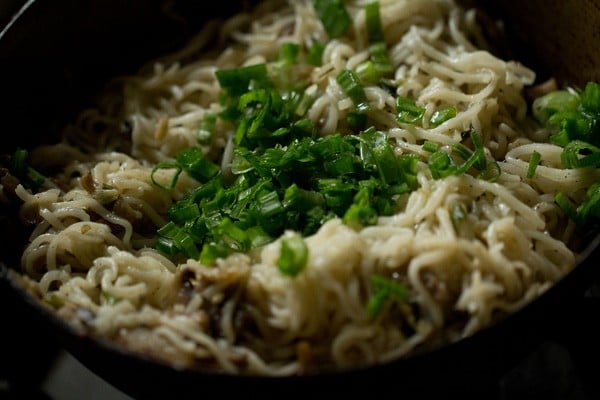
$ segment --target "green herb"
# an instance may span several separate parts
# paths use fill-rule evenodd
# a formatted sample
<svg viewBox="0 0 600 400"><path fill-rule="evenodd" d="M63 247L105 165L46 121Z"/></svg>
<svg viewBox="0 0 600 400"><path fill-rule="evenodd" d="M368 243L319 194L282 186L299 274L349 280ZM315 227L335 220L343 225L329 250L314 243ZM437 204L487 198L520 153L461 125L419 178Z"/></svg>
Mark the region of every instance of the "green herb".
<svg viewBox="0 0 600 400"><path fill-rule="evenodd" d="M216 114L208 112L203 117L200 126L198 130L197 137L199 144L205 145L209 145L212 141L212 133L215 128L217 118Z"/></svg>
<svg viewBox="0 0 600 400"><path fill-rule="evenodd" d="M350 112L347 117L346 120L349 127L354 130L363 130L366 128L367 122L367 117L365 114L357 112Z"/></svg>
<svg viewBox="0 0 600 400"><path fill-rule="evenodd" d="M314 41L308 51L307 58L307 62L312 65L317 66L322 66L322 58L325 47L323 43L319 41Z"/></svg>
<svg viewBox="0 0 600 400"><path fill-rule="evenodd" d="M308 248L303 238L297 234L281 238L281 248L280 257L277 263L279 269L284 275L291 276L297 276L306 266L309 253Z"/></svg>
<svg viewBox="0 0 600 400"><path fill-rule="evenodd" d="M485 177L489 180L496 179L499 173L499 167L487 162L485 155L484 148L478 133L471 131L470 136L474 149L473 151L461 144L451 145L451 154L446 152L442 150L437 150L430 155L428 162L429 168L434 179L438 179L446 177L450 175L460 175L466 173L472 168L482 172L478 176L480 179ZM455 154L464 161L462 164L456 162L451 155ZM433 146L428 145L427 147L433 150ZM497 171L493 170L497 167Z"/></svg>
<svg viewBox="0 0 600 400"><path fill-rule="evenodd" d="M439 109L434 112L430 119L430 125L437 126L457 116L457 111L455 107L449 107L447 108Z"/></svg>
<svg viewBox="0 0 600 400"><path fill-rule="evenodd" d="M575 222L579 230L581 230L587 227L592 223L596 221L600 218L600 183L594 183L588 189L584 200L580 205L576 207L572 204L564 193L560 192L555 195L555 201L567 217Z"/></svg>
<svg viewBox="0 0 600 400"><path fill-rule="evenodd" d="M369 49L370 59L367 63L363 63L357 67L357 72L363 81L372 84L378 82L384 77L389 77L393 70L383 32L380 14L380 5L378 1L373 1L365 5L365 9L367 36L369 44Z"/></svg>
<svg viewBox="0 0 600 400"><path fill-rule="evenodd" d="M531 156L530 159L527 172L527 178L532 179L535 175L535 173L541 159L541 155L538 151L534 151Z"/></svg>
<svg viewBox="0 0 600 400"><path fill-rule="evenodd" d="M600 168L600 84L593 82L588 82L583 90L579 88L553 91L535 100L532 107L534 117L551 131L550 141L562 147L561 160L564 168ZM597 221L600 215L600 185L596 182L587 190L585 200L578 206L573 205L565 194L560 192L555 195L555 201L567 217L576 222L577 228L582 229Z"/></svg>
<svg viewBox="0 0 600 400"><path fill-rule="evenodd" d="M284 62L288 64L294 64L297 60L300 49L299 45L295 43L283 43L280 48L279 53L279 59Z"/></svg>
<svg viewBox="0 0 600 400"><path fill-rule="evenodd" d="M352 71L344 68L338 75L336 79L342 89L352 100L358 112L365 112L371 109L363 88L357 75Z"/></svg>
<svg viewBox="0 0 600 400"><path fill-rule="evenodd" d="M151 173L151 180L155 185L164 189L169 190L175 186L180 174L184 171L194 178L200 181L206 181L219 174L220 170L219 166L205 159L200 149L191 147L183 150L177 154L175 162L167 161L158 163L153 169ZM174 170L170 183L166 186L156 180L155 174L161 169Z"/></svg>
<svg viewBox="0 0 600 400"><path fill-rule="evenodd" d="M365 5L365 12L367 32L367 38L370 43L383 42L384 40L383 32L381 23L380 12L380 6L379 1L371 1Z"/></svg>
<svg viewBox="0 0 600 400"><path fill-rule="evenodd" d="M381 311L385 304L391 301L395 301L404 302L408 301L408 291L406 287L397 282L379 275L371 275L371 292L372 294L367 304L367 312L370 317L373 318L380 314Z"/></svg>
<svg viewBox="0 0 600 400"><path fill-rule="evenodd" d="M265 64L257 64L250 66L242 67L237 69L223 70L218 70L215 74L222 89L223 89L232 97L241 95L247 92L248 90L258 88L268 88L272 87L272 83L268 75L267 69Z"/></svg>
<svg viewBox="0 0 600 400"><path fill-rule="evenodd" d="M405 97L399 96L396 100L396 109L398 114L397 117L398 122L404 123L413 124L421 120L425 112L425 109L416 105L415 101L411 99Z"/></svg>
<svg viewBox="0 0 600 400"><path fill-rule="evenodd" d="M324 28L330 38L337 38L343 35L348 30L352 23L351 18L344 6L343 2L340 0L313 0L312 2L314 10L321 21Z"/></svg>
<svg viewBox="0 0 600 400"><path fill-rule="evenodd" d="M550 138L551 142L564 147L571 141L577 140L586 142L600 147L600 85L593 82L588 82L583 91L578 88L551 92L535 100L532 106L534 115L538 121L551 129L553 133Z"/></svg>
<svg viewBox="0 0 600 400"><path fill-rule="evenodd" d="M19 147L14 153L11 160L11 170L14 175L21 180L22 184L30 189L34 192L37 192L44 183L46 178L42 174L27 163L28 155L28 151Z"/></svg>
<svg viewBox="0 0 600 400"><path fill-rule="evenodd" d="M565 168L575 168L596 167L600 167L600 148L586 142L574 140L566 144L561 155L561 160Z"/></svg>
<svg viewBox="0 0 600 400"><path fill-rule="evenodd" d="M372 60L368 60L363 62L356 66L355 73L361 83L365 85L373 85L379 82L381 78L380 72L376 69L375 65Z"/></svg>
<svg viewBox="0 0 600 400"><path fill-rule="evenodd" d="M336 215L355 228L375 223L378 215L389 215L396 210L396 196L417 188L416 173L417 156L396 156L384 133L369 128L359 134L343 136L338 134L316 138L308 137L293 140L286 146L250 149L243 147L235 148L231 171L238 177L230 186L224 185L221 174L217 174L172 206L169 212L171 222L159 232L157 247L167 254L181 253L190 257L196 253L185 237L172 227L173 223L191 238L206 260L235 251L247 250L281 235L287 228L306 235L314 233L323 222ZM242 231L257 229L264 233L265 240L249 242L233 231L226 236L222 222L225 218ZM225 240L224 236L232 237L236 240Z"/></svg>
<svg viewBox="0 0 600 400"><path fill-rule="evenodd" d="M169 222L159 230L155 247L167 256L195 258L208 265L234 252L244 252L270 242L288 230L303 236L310 235L331 218L338 217L355 229L376 223L378 215L390 215L396 211L397 197L418 187L416 173L418 157L413 155L396 155L385 134L372 128L358 130L369 121L359 110L349 113L348 126L359 131L354 134L319 136L314 125L306 116L312 96L299 89L281 87L282 81L271 81L265 66L231 71L216 74L224 86L221 100L227 111L216 116L233 124L233 156L231 162L232 179L225 182L218 166L204 158L200 148L187 148L177 154L174 161L159 163L150 176L156 185L169 189L174 187L180 174L185 172L199 181L200 185L170 207ZM355 99L364 93L354 74L346 69L339 81ZM298 54L296 46L282 46L280 62L292 61ZM169 186L156 181L156 172L161 169L172 169ZM367 100L365 96L357 100L359 105Z"/></svg>
<svg viewBox="0 0 600 400"><path fill-rule="evenodd" d="M278 60L272 66L272 70L276 75L275 80L280 88L289 89L294 88L298 83L296 78L294 75L294 66L297 62L301 49L299 44L293 43L284 43L280 46Z"/></svg>
<svg viewBox="0 0 600 400"><path fill-rule="evenodd" d="M438 151L439 150L439 146L437 143L426 140L423 144L422 147L423 150L430 153L434 153Z"/></svg>

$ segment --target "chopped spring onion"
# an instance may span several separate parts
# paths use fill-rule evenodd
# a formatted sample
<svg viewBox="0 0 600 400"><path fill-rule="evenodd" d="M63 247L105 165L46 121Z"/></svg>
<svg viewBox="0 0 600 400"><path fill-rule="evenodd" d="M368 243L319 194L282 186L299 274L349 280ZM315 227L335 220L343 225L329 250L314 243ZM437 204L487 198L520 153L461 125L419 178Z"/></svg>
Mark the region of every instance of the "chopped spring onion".
<svg viewBox="0 0 600 400"><path fill-rule="evenodd" d="M566 169L567 168L600 167L600 148L588 143L578 140L572 140L564 148L561 154L561 160Z"/></svg>
<svg viewBox="0 0 600 400"><path fill-rule="evenodd" d="M370 44L369 49L370 56L372 61L374 65L375 70L382 76L389 76L393 71L393 67L389 58L386 42L377 42Z"/></svg>
<svg viewBox="0 0 600 400"><path fill-rule="evenodd" d="M247 92L249 89L259 87L264 88L268 88L272 86L272 83L268 75L267 69L265 64L257 64L230 70L219 70L215 72L217 78L222 89L226 90L230 96L239 96Z"/></svg>
<svg viewBox="0 0 600 400"><path fill-rule="evenodd" d="M338 75L336 79L342 89L352 100L358 112L365 112L371 109L363 88L356 74L352 71L344 68Z"/></svg>
<svg viewBox="0 0 600 400"><path fill-rule="evenodd" d="M593 217L595 219L600 218L600 183L594 183L586 192L586 196L584 201L577 209L577 222L581 225L585 225L591 221L589 220Z"/></svg>
<svg viewBox="0 0 600 400"><path fill-rule="evenodd" d="M541 155L538 151L533 151L532 155L531 155L528 167L527 174L527 178L532 179L535 175L535 173L541 159Z"/></svg>
<svg viewBox="0 0 600 400"><path fill-rule="evenodd" d="M478 179L482 179L491 182L496 182L499 177L500 177L501 173L501 168L499 163L495 161L487 163L487 164L484 170L480 172L477 176Z"/></svg>
<svg viewBox="0 0 600 400"><path fill-rule="evenodd" d="M199 144L205 145L209 145L212 140L212 133L215 127L217 119L217 115L213 113L207 112L203 117L199 128L197 134L197 139Z"/></svg>
<svg viewBox="0 0 600 400"><path fill-rule="evenodd" d="M374 1L367 4L365 7L367 34L371 59L380 75L384 76L392 72L392 65L388 53L381 22L379 1Z"/></svg>
<svg viewBox="0 0 600 400"><path fill-rule="evenodd" d="M356 130L363 130L366 128L367 122L367 116L364 114L357 112L350 112L347 117L346 120L347 123L350 128Z"/></svg>
<svg viewBox="0 0 600 400"><path fill-rule="evenodd" d="M425 112L425 109L416 105L415 101L411 99L405 97L399 96L396 100L396 110L398 114L397 117L398 122L404 123L413 124L420 120L423 116Z"/></svg>
<svg viewBox="0 0 600 400"><path fill-rule="evenodd" d="M408 301L408 291L406 287L397 282L379 275L371 275L371 282L372 294L367 304L367 313L372 318L377 317L385 304L391 301L397 301L404 302Z"/></svg>
<svg viewBox="0 0 600 400"><path fill-rule="evenodd" d="M174 162L166 161L158 163L153 169L151 173L151 181L157 186L169 190L175 186L180 174L184 171L194 178L200 181L205 181L210 179L221 172L219 166L205 159L200 149L196 148L187 148L178 153ZM166 186L156 180L155 174L161 169L174 170L170 183Z"/></svg>
<svg viewBox="0 0 600 400"><path fill-rule="evenodd" d="M376 68L374 63L370 60L366 60L368 61L363 62L356 66L355 72L360 82L366 85L374 85L380 80L381 76L380 72Z"/></svg>
<svg viewBox="0 0 600 400"><path fill-rule="evenodd" d="M373 196L369 187L366 186L358 191L354 198L354 202L347 210L343 217L343 222L347 225L357 230L358 230L364 226L373 225L377 223L378 213L371 205Z"/></svg>
<svg viewBox="0 0 600 400"><path fill-rule="evenodd" d="M182 169L177 163L173 162L168 162L164 161L159 163L155 166L151 172L151 180L154 185L163 189L169 190L175 187L178 178L182 171ZM155 176L157 172L162 169L169 170L174 170L174 172L170 182L167 186L164 185L157 180Z"/></svg>
<svg viewBox="0 0 600 400"><path fill-rule="evenodd" d="M355 228L375 223L378 215L389 215L396 210L395 196L414 190L417 186L416 173L417 158L409 155L395 156L385 134L371 128L357 135L343 136L339 134L315 138L310 137L296 138L287 145L252 150L242 147L235 148L232 163L232 171L237 178L230 186L224 186L221 174L217 174L181 200L173 204L169 213L171 221L188 234L198 246L202 246L201 260L211 260L242 248L249 249L279 236L288 228L306 235L314 233L322 223L336 215ZM222 222L228 218L235 227L245 231L256 229L264 233L263 240L255 242L240 239L239 234L224 234ZM167 246L173 240L172 235L158 235L167 237L159 243L167 254L188 249L183 244Z"/></svg>
<svg viewBox="0 0 600 400"><path fill-rule="evenodd" d="M439 146L437 143L426 140L423 144L422 147L423 150L430 153L434 153L438 151L439 150Z"/></svg>
<svg viewBox="0 0 600 400"><path fill-rule="evenodd" d="M600 147L600 83L588 82L583 91L578 88L551 92L535 100L533 104L533 113L539 122L550 128L553 133L550 137L551 142L564 147L571 141L577 139Z"/></svg>
<svg viewBox="0 0 600 400"><path fill-rule="evenodd" d="M365 4L365 11L367 32L367 36L369 43L382 42L384 41L383 31L382 28L380 14L380 6L379 1L373 1Z"/></svg>
<svg viewBox="0 0 600 400"><path fill-rule="evenodd" d="M360 153L365 169L377 171L380 179L384 184L391 184L399 182L401 178L401 172L394 151L388 141L387 136L382 132L372 128L363 132L356 137L360 142Z"/></svg>
<svg viewBox="0 0 600 400"><path fill-rule="evenodd" d="M555 195L555 201L559 207L568 218L574 221L579 229L583 229L593 222L600 218L600 183L593 183L586 192L585 200L576 209L572 204L564 193L560 192Z"/></svg>
<svg viewBox="0 0 600 400"><path fill-rule="evenodd" d="M28 151L19 147L13 154L11 162L11 169L15 176L21 180L24 186L30 188L33 192L37 192L44 182L46 178L42 174L27 163Z"/></svg>
<svg viewBox="0 0 600 400"><path fill-rule="evenodd" d="M322 42L318 41L314 41L308 51L307 58L307 62L312 65L317 66L322 65L322 58L325 46Z"/></svg>
<svg viewBox="0 0 600 400"><path fill-rule="evenodd" d="M190 147L179 152L176 157L176 164L179 166L191 176L200 181L205 181L213 177L220 171L220 167L210 161L206 160L203 155L201 150L198 148Z"/></svg>
<svg viewBox="0 0 600 400"><path fill-rule="evenodd" d="M295 43L283 43L279 50L279 59L284 62L288 64L294 64L297 60L300 49L299 45Z"/></svg>
<svg viewBox="0 0 600 400"><path fill-rule="evenodd" d="M312 2L314 10L321 21L324 28L330 38L337 38L343 35L348 30L352 23L351 18L344 6L343 2L340 0L313 0Z"/></svg>
<svg viewBox="0 0 600 400"><path fill-rule="evenodd" d="M433 113L429 121L432 126L437 126L457 116L457 109L454 107L449 107L437 110Z"/></svg>
<svg viewBox="0 0 600 400"><path fill-rule="evenodd" d="M288 42L281 45L279 51L279 56L278 61L273 64L272 69L275 71L276 75L275 79L279 87L284 88L292 88L299 83L298 82L294 75L294 65L296 64L300 51L300 45L295 43Z"/></svg>
<svg viewBox="0 0 600 400"><path fill-rule="evenodd" d="M480 137L476 132L472 131L470 135L474 145L475 149L462 165L458 166L455 172L456 175L462 174L467 172L471 167L475 167L479 170L484 170L487 163L482 143Z"/></svg>
<svg viewBox="0 0 600 400"><path fill-rule="evenodd" d="M579 95L574 90L557 90L536 99L532 104L532 111L537 120L543 124L546 124L552 116L559 113L572 112L576 111L580 103Z"/></svg>
<svg viewBox="0 0 600 400"><path fill-rule="evenodd" d="M498 171L495 170L494 163L488 163L485 155L484 148L478 133L471 131L470 137L474 147L473 152L465 146L459 143L451 146L452 153L457 155L465 161L461 164L456 164L450 153L440 150L433 152L430 156L428 162L429 168L435 180L451 175L458 175L466 173L472 168L482 171L477 178L482 178L489 176L489 180L496 180Z"/></svg>
<svg viewBox="0 0 600 400"><path fill-rule="evenodd" d="M550 142L563 147L561 158L564 168L600 168L600 84L593 82L588 82L583 90L578 88L551 92L535 100L533 104L533 113L537 120L551 130ZM560 192L555 195L555 201L567 217L575 222L578 228L582 229L600 218L600 184L596 183L587 190L585 200L576 209L571 203L566 195Z"/></svg>
<svg viewBox="0 0 600 400"><path fill-rule="evenodd" d="M232 178L226 182L217 165L205 159L200 148L187 148L177 154L174 161L159 163L153 170L151 178L155 184L168 189L174 187L180 174L184 172L197 179L202 184L171 206L169 213L170 222L159 230L155 248L169 256L192 257L207 265L234 252L244 252L270 242L288 230L304 236L312 234L329 219L337 217L356 229L375 223L379 215L390 215L396 211L398 196L417 188L416 168L419 157L412 155L396 155L385 134L371 127L350 135L337 134L320 136L311 120L305 116L315 94L309 89L283 88L280 81L270 81L265 64L216 73L223 88L221 101L228 111L216 116L233 124L233 155L231 165ZM359 131L358 125L365 125L369 121L362 112L369 106L363 89L352 71L346 70L339 75L340 85L358 105L356 110L349 113L348 126ZM170 186L158 184L156 174L159 169L173 169ZM295 46L281 48L282 60L291 60L298 55ZM292 275L296 268L289 267Z"/></svg>
<svg viewBox="0 0 600 400"><path fill-rule="evenodd" d="M302 236L297 234L293 234L290 236L283 237L281 241L281 248L280 257L277 263L279 269L284 275L291 276L297 276L307 265L309 253L308 248Z"/></svg>

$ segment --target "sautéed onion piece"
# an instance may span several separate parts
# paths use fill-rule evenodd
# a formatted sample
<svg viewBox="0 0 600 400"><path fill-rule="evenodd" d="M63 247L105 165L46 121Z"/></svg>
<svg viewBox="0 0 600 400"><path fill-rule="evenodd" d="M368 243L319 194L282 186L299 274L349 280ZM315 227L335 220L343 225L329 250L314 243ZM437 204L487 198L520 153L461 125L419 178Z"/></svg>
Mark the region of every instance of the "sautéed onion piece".
<svg viewBox="0 0 600 400"><path fill-rule="evenodd" d="M23 177L14 191L22 201L21 216L33 229L22 257L22 278L31 292L77 329L175 365L211 368L233 374L288 375L347 369L390 361L471 335L536 298L575 266L578 235L577 207L588 200L587 215L598 215L590 188L600 175L592 160L582 167L564 164L563 144L551 139L562 126L548 106L558 101L538 101L535 120L524 92L535 82L535 72L516 61L499 59L489 51L474 11L461 9L450 0L350 1L268 1L219 25L209 24L185 48L149 63L134 76L119 77L99 99L96 108L83 111L57 144L40 146L16 158ZM582 154L597 154L592 145L571 149L571 162ZM572 89L574 110L580 94Z"/></svg>

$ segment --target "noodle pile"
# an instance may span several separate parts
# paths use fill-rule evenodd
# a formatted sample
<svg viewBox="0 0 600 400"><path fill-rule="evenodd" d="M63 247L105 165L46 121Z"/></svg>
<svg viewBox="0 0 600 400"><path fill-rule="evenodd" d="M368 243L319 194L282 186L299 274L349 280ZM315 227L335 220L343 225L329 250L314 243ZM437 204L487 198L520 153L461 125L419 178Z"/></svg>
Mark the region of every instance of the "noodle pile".
<svg viewBox="0 0 600 400"><path fill-rule="evenodd" d="M569 193L576 202L600 176L595 172L563 168L560 157L561 148L548 142L548 133L531 119L523 89L536 81L534 72L517 62L501 60L489 52L473 10L463 10L450 0L380 0L381 22L394 72L395 94L377 86L365 86L370 124L387 134L396 154L416 154L420 160L417 166L418 190L398 196L399 213L379 217L377 224L356 230L334 217L305 239L310 255L305 269L295 277L283 275L277 267L282 238L246 253L235 253L207 267L193 258L179 264L153 249L157 229L166 224L169 207L201 183L182 173L172 191L157 187L150 178L155 164L172 160L181 149L196 147L226 170L232 126L218 120L210 145L199 145L196 134L205 114L221 112L220 87L214 71L274 62L282 43L306 44L316 40L326 43L320 67L298 61L293 71L317 97L307 114L323 136L347 131L346 118L355 106L335 80L342 69L352 69L369 58L363 0L346 3L353 24L348 35L330 40L309 1L263 1L249 13L239 14L221 23L209 23L184 49L148 64L135 75L116 79L94 109L84 111L64 132L63 141L31 150L30 163L42 170L58 170L36 194L19 185L16 192L23 202L20 216L36 225L22 257L22 269L31 291L82 332L109 339L134 352L145 353L174 365L207 367L233 374L282 375L302 374L382 363L470 335L536 298L575 266L576 255L568 246L576 232L553 200L558 191ZM464 174L434 180L426 164L430 154L421 147L425 141L447 148L464 140L464 132L479 132L487 159L497 161L501 172L495 182ZM370 278L374 273L391 278L408 288L409 301L390 304L373 318L365 309L371 294ZM397 122L396 96L409 97L426 110L421 125ZM436 126L427 123L439 107L455 107L458 115ZM529 158L535 150L542 158L534 177L528 177ZM170 171L158 169L154 179L168 181ZM465 211L459 224L453 216L459 209Z"/></svg>

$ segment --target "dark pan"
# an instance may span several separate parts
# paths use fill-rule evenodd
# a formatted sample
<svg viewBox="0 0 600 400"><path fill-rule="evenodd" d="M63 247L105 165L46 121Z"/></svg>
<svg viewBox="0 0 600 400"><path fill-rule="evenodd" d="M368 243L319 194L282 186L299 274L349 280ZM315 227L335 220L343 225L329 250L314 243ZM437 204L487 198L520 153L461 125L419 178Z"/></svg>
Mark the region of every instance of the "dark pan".
<svg viewBox="0 0 600 400"><path fill-rule="evenodd" d="M230 376L207 371L180 369L122 351L110 343L79 334L31 298L11 275L11 271L18 268L21 248L26 232L20 232L15 209L3 209L0 216L1 253L0 258L0 279L4 320L2 329L31 338L31 348L18 351L20 363L36 362L30 358L43 351L45 342L56 341L68 350L86 366L116 387L137 398L198 398L209 394L272 397L325 394L395 393L401 396L420 394L482 393L484 389L497 384L497 378L545 338L559 340L564 331L590 309L582 295L597 276L598 240L591 236L578 266L545 294L518 312L473 336L430 352L380 366L315 376L275 378ZM63 125L92 100L91 96L112 76L136 71L143 61L178 47L210 17L226 15L248 5L242 1L203 2L190 0L170 2L171 10L187 17L185 21L165 15L163 1L154 0L38 0L28 2L0 35L0 86L3 99L3 137L1 152L11 152L16 146L31 147L35 144L53 141ZM554 76L563 84L583 85L587 80L600 80L600 54L597 50L600 26L599 2L585 1L546 2L541 0L523 2L497 1L479 2L490 18L503 18L514 56L540 71L539 80ZM498 52L507 52L506 43L494 42Z"/></svg>

